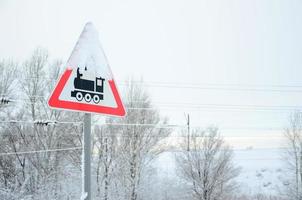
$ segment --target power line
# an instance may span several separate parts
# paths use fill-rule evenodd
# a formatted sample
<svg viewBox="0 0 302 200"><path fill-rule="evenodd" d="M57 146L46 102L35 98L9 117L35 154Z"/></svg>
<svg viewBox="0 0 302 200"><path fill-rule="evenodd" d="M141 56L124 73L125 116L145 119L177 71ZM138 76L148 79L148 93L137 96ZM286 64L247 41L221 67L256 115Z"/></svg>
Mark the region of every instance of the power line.
<svg viewBox="0 0 302 200"><path fill-rule="evenodd" d="M161 128L165 128L169 129L174 128L187 128L187 125L169 124L150 124L128 123L105 123L102 125L117 126L141 126L146 127ZM279 130L284 130L284 128L280 127L272 127L274 128L266 127L221 127L218 129L227 130L225 129L232 130L272 130L270 131ZM200 126L190 126L190 128L197 129L205 129L208 127ZM101 125L95 125L98 126L103 126Z"/></svg>
<svg viewBox="0 0 302 200"><path fill-rule="evenodd" d="M262 84L230 84L204 83L198 84L194 83L164 82L157 81L157 82L153 81L149 82L134 81L130 82L124 81L117 81L118 85L121 86L127 86L132 84L145 86L148 87L152 87L169 88L169 89L173 88L178 89L211 90L234 91L240 91L244 92L248 91L255 92L292 92L296 93L298 92L302 92L302 85L293 85L271 84L273 85L266 84L268 85ZM47 80L55 82L57 81L56 79L47 77L43 77L44 80ZM29 78L23 78L23 79L27 80L34 79L38 79L36 78L42 79L42 77L27 77Z"/></svg>
<svg viewBox="0 0 302 200"><path fill-rule="evenodd" d="M268 87L275 88L301 88L302 90L302 85L294 85L276 84L249 84L223 83L198 83L200 84L194 83L188 83L172 82L154 81L150 81L146 82L142 81L129 81L131 82L123 81L116 81L120 84L131 85L132 83L137 84L146 85L144 84L149 84L168 85L173 85L180 86L184 85L195 86L202 86L229 87L245 87L270 88Z"/></svg>
<svg viewBox="0 0 302 200"><path fill-rule="evenodd" d="M165 139L172 138L176 139L179 138L179 139L182 138L187 139L187 136L183 136L179 135L180 136L174 135L163 136L159 135L152 135L152 134L140 136L130 135L118 134L114 134L110 135L106 134L104 135L100 135L100 137L105 138L115 137L120 138L138 138L136 137L143 138L167 138ZM253 136L239 136L225 135L221 135L222 138L229 138L227 139L234 138L246 139L249 138L264 138L268 139L277 138L282 139L285 137L283 136L277 136L279 135L274 136L270 135L266 136L265 135L259 136L261 135ZM192 136L189 138L205 138L208 136Z"/></svg>
<svg viewBox="0 0 302 200"><path fill-rule="evenodd" d="M14 120L8 120L4 121L0 121L0 123L6 123L13 124L18 123L29 124L46 125L46 126L50 125L63 124L67 124L80 125L84 122L74 121L63 121L47 120L40 120L30 121Z"/></svg>
<svg viewBox="0 0 302 200"><path fill-rule="evenodd" d="M68 151L79 150L83 148L81 147L73 147L69 148L55 149L37 150L33 151L28 151L12 152L0 153L0 156L8 155L12 155L31 154L38 153L51 152L66 151Z"/></svg>
<svg viewBox="0 0 302 200"><path fill-rule="evenodd" d="M227 88L225 87L232 88L242 88L240 89L249 88L257 88L261 89L278 88L286 89L287 88L302 89L302 85L296 85L276 84L246 84L226 83L191 83L185 82L187 83L181 82L173 82L153 81L147 81L149 82L141 81L124 81L116 80L117 84L120 85L126 86L134 84L135 85L153 86L172 87L183 88L181 87L188 88L201 88L208 87ZM50 77L36 77L32 76L30 77L26 77L28 78L21 77L21 79L28 80L36 79L51 80L55 82L59 80L58 79Z"/></svg>
<svg viewBox="0 0 302 200"><path fill-rule="evenodd" d="M158 108L154 107L126 107L126 109L131 110L156 110L160 109L169 110L173 110L183 108L192 109L197 110L195 109L201 110L210 109L222 111L230 110L235 111L280 111L284 112L289 111L293 111L302 110L302 106L282 105L276 106L264 105L242 104L212 104L206 103L202 104L202 103L197 104L193 103L165 103L161 102L163 103L154 103L154 106L158 106ZM3 98L3 103L4 101L6 105L10 102L20 102L33 103L28 99L22 99L24 100L15 99ZM1 100L0 98L0 104L2 101Z"/></svg>
<svg viewBox="0 0 302 200"><path fill-rule="evenodd" d="M280 109L302 109L302 104L301 106L297 105L277 105L273 106L269 105L246 104L231 104L203 103L183 102L152 102L152 105L158 106L173 107L223 107L236 107L242 108L240 107L255 108L259 108ZM30 99L24 98L15 99L11 98L3 98L3 100L19 102L28 101L30 101ZM34 98L41 99L45 101L48 97L37 95L33 95L35 96L30 96L27 98ZM156 108L140 107L126 107L129 109L154 109ZM132 103L144 103L144 101L134 101L130 102L125 102L126 105Z"/></svg>
<svg viewBox="0 0 302 200"><path fill-rule="evenodd" d="M274 109L278 108L285 109L301 109L302 107L302 106L300 106L294 105L296 106L288 105L266 105L248 104L226 104L208 103L187 103L179 102L181 103L162 102L156 103L158 102L154 102L155 105L161 105L169 107L189 106L192 107L204 107L202 106L209 107L238 107L259 108L267 108Z"/></svg>
<svg viewBox="0 0 302 200"><path fill-rule="evenodd" d="M40 150L28 151L6 152L7 153L0 153L0 156L17 155L32 154L39 153L52 152L69 151L80 150L83 148L81 147L73 147L69 148L53 149ZM241 159L243 158L236 158L235 156L234 160L269 160L280 160L283 158L271 158L273 157L267 158L247 158ZM264 150L260 148L256 148L251 150L246 150L248 153L248 151L259 150ZM279 150L283 150L286 148L281 148L281 147L279 148L273 148L271 149ZM170 153L175 153L180 152L182 151L178 151L176 152L172 152ZM241 150L238 150L234 149L235 152ZM195 151L191 151L190 153L194 152ZM267 150L266 148L265 150Z"/></svg>
<svg viewBox="0 0 302 200"><path fill-rule="evenodd" d="M162 129L184 128L187 128L187 125L171 124L149 124L129 123L131 124L125 123L104 123L101 125L95 124L95 126L101 126L101 127L105 125L110 126L132 126L148 127ZM9 120L7 121L0 121L0 123L8 123L10 124L19 123L44 125L44 123L46 123L45 125L65 124L82 125L83 122L75 121L74 122L70 121L52 121L44 120L38 121L40 120L34 121L23 121L13 120ZM280 127L221 127L218 129L223 130L265 130L269 131L284 130L284 128ZM191 126L191 128L196 129L205 129L208 127L200 126Z"/></svg>
<svg viewBox="0 0 302 200"><path fill-rule="evenodd" d="M183 129L187 128L187 125L165 124L132 124L112 123L105 123L101 125L96 124L93 126L98 127L114 126L139 127L147 127L157 129L168 129L172 130L179 129ZM281 128L257 127L222 127L218 129L221 131L261 131L282 131L285 129ZM280 138L281 140L285 136L274 133L272 136L272 134L252 135L237 135L221 134L221 137L226 138L239 138L237 139L244 138ZM180 134L178 135L173 134L165 135L154 135L151 133L152 134L142 135L138 137L156 138L185 138L188 137ZM100 136L105 138L109 137L136 137L138 136L132 135L128 135L121 133L117 132L119 133L112 132L109 134L98 134L98 132L93 133L97 136ZM13 121L13 123L23 123L32 124L35 122L29 121ZM190 128L196 129L200 129L204 130L208 127L197 126L193 126ZM59 122L57 123L70 124L80 124L83 122ZM201 138L206 136L202 136L196 135L194 136L191 137ZM0 123L11 123L11 121L0 121Z"/></svg>
<svg viewBox="0 0 302 200"><path fill-rule="evenodd" d="M168 138L178 139L176 138L182 139L182 138L186 139L187 137L188 136L178 135L155 135L149 134L136 136L134 135L128 135L121 133L103 134L94 133L97 137L106 138L116 137L119 138L138 138L136 137L143 138L163 138L170 139ZM225 135L221 134L221 137L227 139L237 138L238 139L249 139L253 138L253 139L257 138L268 139L274 139L272 138L278 139L282 139L286 137L279 135L236 135ZM191 138L204 138L208 136L206 136L191 136ZM71 135L79 136L75 134L67 133L69 134L63 134L67 137ZM40 135L39 137L43 138L44 137Z"/></svg>
<svg viewBox="0 0 302 200"><path fill-rule="evenodd" d="M211 84L207 83L203 84L191 84L182 83L160 82L137 82L137 81L133 83L135 84L139 84L148 87L155 87L166 88L183 89L212 90L233 91L241 91L245 92L249 91L254 92L302 92L302 86L288 85L260 85L238 84ZM130 84L122 82L118 85L126 86Z"/></svg>
<svg viewBox="0 0 302 200"><path fill-rule="evenodd" d="M167 105L159 105L159 109L170 110L168 109L173 110L183 108L196 109L200 110L207 109L212 109L222 111L222 110L249 111L291 111L302 110L302 106L277 106L257 105L242 105L228 104L230 105L224 104L174 104L172 103L171 105L165 104ZM133 110L157 110L157 108L149 107L126 107L126 109Z"/></svg>

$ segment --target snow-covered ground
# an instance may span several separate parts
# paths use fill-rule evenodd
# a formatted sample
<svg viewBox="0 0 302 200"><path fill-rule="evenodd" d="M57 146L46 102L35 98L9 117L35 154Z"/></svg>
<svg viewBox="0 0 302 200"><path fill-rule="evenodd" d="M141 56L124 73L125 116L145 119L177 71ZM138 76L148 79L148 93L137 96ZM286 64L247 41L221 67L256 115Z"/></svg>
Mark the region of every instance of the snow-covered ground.
<svg viewBox="0 0 302 200"><path fill-rule="evenodd" d="M278 194L278 193L282 186L282 178L284 170L284 163L282 159L283 150L277 149L251 149L249 150L236 150L234 160L236 164L242 168L242 172L238 178L239 183L243 192L252 194L256 193L273 194Z"/></svg>
<svg viewBox="0 0 302 200"><path fill-rule="evenodd" d="M284 170L284 163L282 160L283 149L247 149L245 150L234 150L234 161L235 165L241 168L241 172L237 180L239 184L241 192L247 194L254 194L258 193L271 194L278 194L279 190L283 186L282 178ZM175 156L175 152L167 152L160 155L158 159L155 161L155 165L159 174L162 178L173 179L176 177Z"/></svg>

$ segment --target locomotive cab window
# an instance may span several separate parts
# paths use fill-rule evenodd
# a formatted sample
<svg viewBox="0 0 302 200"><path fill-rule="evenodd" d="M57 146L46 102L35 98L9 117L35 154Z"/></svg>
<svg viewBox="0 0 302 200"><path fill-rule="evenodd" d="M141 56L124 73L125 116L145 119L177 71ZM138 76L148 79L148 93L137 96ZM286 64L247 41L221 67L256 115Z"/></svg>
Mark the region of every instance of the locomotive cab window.
<svg viewBox="0 0 302 200"><path fill-rule="evenodd" d="M97 86L102 86L102 80L97 80Z"/></svg>

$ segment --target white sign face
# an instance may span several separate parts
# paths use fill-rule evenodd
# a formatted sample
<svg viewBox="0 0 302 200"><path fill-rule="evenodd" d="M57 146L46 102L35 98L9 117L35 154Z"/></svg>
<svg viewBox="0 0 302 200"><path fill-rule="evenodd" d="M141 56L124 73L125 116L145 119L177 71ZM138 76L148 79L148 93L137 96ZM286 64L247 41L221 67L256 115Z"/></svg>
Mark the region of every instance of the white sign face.
<svg viewBox="0 0 302 200"><path fill-rule="evenodd" d="M62 75L49 99L48 103L50 107L54 108L71 110L87 112L98 113L121 116L125 116L125 110L116 86L113 77L112 73L104 53L99 42L97 32L91 23L87 23L67 63L67 67L65 71Z"/></svg>

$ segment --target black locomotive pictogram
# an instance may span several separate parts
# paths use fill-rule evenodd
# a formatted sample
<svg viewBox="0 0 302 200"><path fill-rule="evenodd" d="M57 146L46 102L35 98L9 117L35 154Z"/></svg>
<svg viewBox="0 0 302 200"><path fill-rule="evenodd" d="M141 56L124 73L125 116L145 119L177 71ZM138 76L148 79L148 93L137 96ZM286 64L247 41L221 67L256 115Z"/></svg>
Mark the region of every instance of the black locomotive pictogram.
<svg viewBox="0 0 302 200"><path fill-rule="evenodd" d="M96 76L95 81L90 80L82 79L83 74L80 73L79 68L77 68L77 75L74 80L74 86L75 90L73 91L71 91L71 97L75 97L78 101L82 101L83 99L87 102L91 102L89 101L93 100L93 102L97 104L98 103L105 98L104 97L103 91L104 93L104 83L105 79L100 77L99 78L97 77Z"/></svg>

